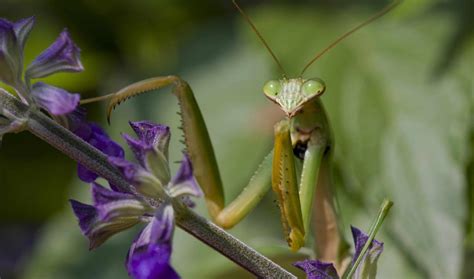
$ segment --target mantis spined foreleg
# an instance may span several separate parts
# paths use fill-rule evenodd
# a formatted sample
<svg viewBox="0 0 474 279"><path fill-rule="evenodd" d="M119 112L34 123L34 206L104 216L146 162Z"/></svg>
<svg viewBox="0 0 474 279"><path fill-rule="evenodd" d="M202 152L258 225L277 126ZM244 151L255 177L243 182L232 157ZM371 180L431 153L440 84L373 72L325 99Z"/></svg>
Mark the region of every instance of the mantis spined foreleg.
<svg viewBox="0 0 474 279"><path fill-rule="evenodd" d="M178 99L180 108L186 148L194 167L194 173L204 192L209 213L211 217L216 223L225 228L230 228L244 218L271 187L277 195L280 208L282 222L288 243L292 250L297 251L305 242L305 236L310 230L311 219L315 235L316 251L318 258L340 265L346 254L348 246L342 236L333 195L334 190L330 180L330 162L333 142L329 123L320 98L325 90L324 82L320 79L288 78L284 73L282 79L268 81L263 88L266 97L278 105L286 113L286 118L275 125L275 137L274 150L265 158L248 185L236 199L225 207L223 188L211 141L203 117L189 85L179 77L173 76L151 78L131 85L110 96L103 96L111 99L108 111L108 117L116 105L129 97L170 85L174 85L174 93ZM360 28L391 10L399 2L396 2L344 34L315 56L303 69L301 76L310 65L340 41ZM250 20L234 2L236 6L242 13L283 72L283 67ZM296 163L300 159L303 163L302 171L297 171ZM299 177L300 185L296 185Z"/></svg>
<svg viewBox="0 0 474 279"><path fill-rule="evenodd" d="M171 85L174 87L173 93L177 96L179 105L186 150L193 164L193 172L201 187L204 193L209 213L212 219L219 225L225 228L230 228L244 218L248 213L263 197L270 188L271 184L271 170L272 154L268 155L263 161L251 179L248 185L244 190L234 201L224 208L224 197L222 184L211 141L203 118L192 91L188 84L183 80L176 76L165 76L152 78L135 83L126 87L114 94L102 97L111 99L108 111L109 117L114 107L126 99L139 94Z"/></svg>

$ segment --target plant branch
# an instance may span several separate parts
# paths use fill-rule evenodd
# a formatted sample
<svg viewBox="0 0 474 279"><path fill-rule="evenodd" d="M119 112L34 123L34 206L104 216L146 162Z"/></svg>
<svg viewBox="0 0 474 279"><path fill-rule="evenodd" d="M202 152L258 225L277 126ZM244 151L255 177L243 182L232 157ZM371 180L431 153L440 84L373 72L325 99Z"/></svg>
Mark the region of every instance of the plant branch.
<svg viewBox="0 0 474 279"><path fill-rule="evenodd" d="M17 118L27 118L27 130L34 134L74 160L88 168L118 187L125 189L129 188L129 184L122 176L118 169L108 162L106 155L101 152L78 137L37 110L32 110L10 94L0 92L0 109L4 108ZM173 205L176 211L176 222L179 227L205 243L256 276L262 278L296 278L296 277L266 257L222 229L213 223L197 214L184 205L178 199L173 199Z"/></svg>

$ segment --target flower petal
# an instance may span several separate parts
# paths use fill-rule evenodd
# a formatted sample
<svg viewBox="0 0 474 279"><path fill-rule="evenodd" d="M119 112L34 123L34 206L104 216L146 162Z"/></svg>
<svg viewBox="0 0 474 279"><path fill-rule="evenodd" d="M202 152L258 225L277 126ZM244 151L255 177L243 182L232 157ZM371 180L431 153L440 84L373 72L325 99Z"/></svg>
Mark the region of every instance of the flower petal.
<svg viewBox="0 0 474 279"><path fill-rule="evenodd" d="M170 176L171 176L168 162L165 156L160 150L155 150L145 153L144 164L146 169L152 174L160 181L161 185L167 185L170 180Z"/></svg>
<svg viewBox="0 0 474 279"><path fill-rule="evenodd" d="M149 145L162 152L168 160L168 150L170 135L170 131L169 127L164 125L158 124L148 121L138 121L136 122L130 122L131 127L135 132L139 138L145 145Z"/></svg>
<svg viewBox="0 0 474 279"><path fill-rule="evenodd" d="M94 123L88 123L92 131L90 138L85 140L108 156L123 158L125 154L123 148L119 144L112 140L110 138L104 130L98 125Z"/></svg>
<svg viewBox="0 0 474 279"><path fill-rule="evenodd" d="M95 207L85 204L79 202L74 200L70 200L71 205L74 213L78 219L81 230L84 235L88 237L89 241L89 249L94 249L104 243L108 238L117 233L133 226L139 222L138 218L124 218L115 220L112 222L104 222L100 220L98 212Z"/></svg>
<svg viewBox="0 0 474 279"><path fill-rule="evenodd" d="M124 151L122 147L118 144L109 138L103 129L95 123L88 123L82 118L84 113L79 110L75 110L72 114L68 114L68 118L70 123L70 129L77 135L87 142L107 155L119 158L124 158ZM79 163L78 168L78 175L81 180L88 183L92 182L99 177L98 175Z"/></svg>
<svg viewBox="0 0 474 279"><path fill-rule="evenodd" d="M97 216L97 213L96 208L90 205L84 204L75 200L70 199L69 201L70 201L74 213L78 219L80 228L81 228L81 231L85 234L89 231L92 224L94 223Z"/></svg>
<svg viewBox="0 0 474 279"><path fill-rule="evenodd" d="M174 212L171 204L163 204L157 209L155 217L152 220L142 231L139 236L132 245L127 256L127 268L130 275L134 278L180 278L170 265L171 245L171 240L174 228Z"/></svg>
<svg viewBox="0 0 474 279"><path fill-rule="evenodd" d="M120 170L126 180L131 184L132 184L136 191L142 194L150 197L155 198L161 194L164 191L161 182L152 174L140 166L129 161L125 159L116 157L109 157L108 160Z"/></svg>
<svg viewBox="0 0 474 279"><path fill-rule="evenodd" d="M197 197L199 197L203 195L202 191L193 175L192 166L191 162L187 154L184 154L184 157L180 167L177 173L170 183L169 192L172 197L176 197L184 195L191 195Z"/></svg>
<svg viewBox="0 0 474 279"><path fill-rule="evenodd" d="M151 243L160 243L167 242L171 241L174 229L174 211L173 207L169 204L162 203L156 211L155 216L150 224L151 226L150 239L151 237Z"/></svg>
<svg viewBox="0 0 474 279"><path fill-rule="evenodd" d="M7 20L0 18L0 81L13 86L18 83L21 79L22 67L22 53L18 41L16 37L14 28L14 24Z"/></svg>
<svg viewBox="0 0 474 279"><path fill-rule="evenodd" d="M318 260L311 260L307 259L307 260L297 262L293 264L295 266L303 270L307 275L307 279L340 279L333 265L334 264L322 262Z"/></svg>
<svg viewBox="0 0 474 279"><path fill-rule="evenodd" d="M54 43L39 55L28 67L25 75L29 78L38 78L45 77L57 72L79 72L84 69L80 61L80 50L71 39L66 29L59 36Z"/></svg>
<svg viewBox="0 0 474 279"><path fill-rule="evenodd" d="M378 259L383 251L383 243L378 241L374 239L370 245L368 250L362 259L354 274L354 278L375 278L377 270L377 263ZM352 265L360 254L363 247L368 240L368 235L363 232L355 227L351 226L351 229L355 245L355 251L352 263Z"/></svg>
<svg viewBox="0 0 474 279"><path fill-rule="evenodd" d="M128 182L133 184L137 181L136 176L139 171L140 167L137 165L125 159L118 157L109 157L108 160L111 164L115 165L120 171Z"/></svg>
<svg viewBox="0 0 474 279"><path fill-rule="evenodd" d="M39 106L45 109L50 113L54 115L61 115L73 112L79 104L80 98L80 94L72 94L63 89L46 84L42 82L34 83L31 93L36 102L40 105Z"/></svg>
<svg viewBox="0 0 474 279"><path fill-rule="evenodd" d="M136 249L154 244L162 243L166 243L171 241L174 229L174 210L170 204L163 203L156 210L155 216L152 217L150 222L142 231L139 236L134 242L131 247L132 253Z"/></svg>
<svg viewBox="0 0 474 279"><path fill-rule="evenodd" d="M81 164L78 164L77 169L78 176L81 181L88 183L90 183L96 180L99 176L94 172L88 169L88 168Z"/></svg>
<svg viewBox="0 0 474 279"><path fill-rule="evenodd" d="M92 130L89 124L86 119L86 109L78 105L75 110L65 116L65 121L61 124L67 128L72 132L84 140L88 139L91 136Z"/></svg>
<svg viewBox="0 0 474 279"><path fill-rule="evenodd" d="M156 279L158 278L175 279L181 278L171 266L170 263L171 245L168 243L153 245L142 251L137 251L129 256L127 262L127 269L130 276L136 279Z"/></svg>
<svg viewBox="0 0 474 279"><path fill-rule="evenodd" d="M134 138L127 134L122 134L122 136L125 140L127 144L134 154L137 160L142 167L146 168L145 161L145 154L149 152L153 152L154 150L152 146L143 142L143 141Z"/></svg>
<svg viewBox="0 0 474 279"><path fill-rule="evenodd" d="M150 207L145 203L134 195L126 193L112 191L96 183L92 183L92 192L94 204L101 221L110 222L116 221L118 219L139 218L146 213L150 211Z"/></svg>
<svg viewBox="0 0 474 279"><path fill-rule="evenodd" d="M27 39L29 34L32 29L35 22L35 17L33 16L31 17L25 18L18 21L13 26L16 37L21 51L23 51L25 43Z"/></svg>

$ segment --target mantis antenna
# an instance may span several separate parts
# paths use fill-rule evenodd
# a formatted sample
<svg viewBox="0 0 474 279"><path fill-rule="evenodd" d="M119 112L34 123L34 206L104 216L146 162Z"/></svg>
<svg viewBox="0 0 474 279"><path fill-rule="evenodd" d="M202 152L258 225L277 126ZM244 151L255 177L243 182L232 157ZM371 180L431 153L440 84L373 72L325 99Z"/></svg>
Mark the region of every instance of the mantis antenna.
<svg viewBox="0 0 474 279"><path fill-rule="evenodd" d="M377 13L372 16L368 19L361 23L357 25L339 37L324 49L315 55L315 57L311 60L309 62L303 69L300 75L301 77L307 69L318 59L335 46L350 35L363 27L368 24L374 21L387 13L395 7L402 1L398 0L393 2Z"/></svg>
<svg viewBox="0 0 474 279"><path fill-rule="evenodd" d="M265 40L256 27L253 23L250 18L240 7L236 2L235 0L232 1L234 5L242 15L249 24L256 34L261 41L269 52L274 60L277 64L281 71L284 77L286 77L286 73L280 62Z"/></svg>

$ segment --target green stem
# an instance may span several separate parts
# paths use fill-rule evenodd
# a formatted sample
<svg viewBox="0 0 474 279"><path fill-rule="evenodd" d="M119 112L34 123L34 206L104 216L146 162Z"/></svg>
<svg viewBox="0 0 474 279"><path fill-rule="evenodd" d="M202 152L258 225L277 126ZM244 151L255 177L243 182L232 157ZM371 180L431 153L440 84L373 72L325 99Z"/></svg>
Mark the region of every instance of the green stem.
<svg viewBox="0 0 474 279"><path fill-rule="evenodd" d="M352 277L364 256L367 252L383 222L393 204L393 202L389 200L385 199L382 204L378 215L371 227L368 234L368 239L357 258L353 265L351 266L350 270L343 275L342 279L352 278Z"/></svg>
<svg viewBox="0 0 474 279"><path fill-rule="evenodd" d="M22 103L14 97L6 93L0 92L0 108L4 108L16 117L21 118L27 118L27 129L31 132L74 160L88 168L115 185L124 189L129 188L129 184L125 180L122 175L113 165L109 163L106 156L101 152L84 141L37 110L30 110L28 106ZM256 276L262 278L296 278L296 277L266 257L220 228L216 225L187 208L180 200L172 199L173 205L176 211L176 223L181 228L205 243Z"/></svg>

